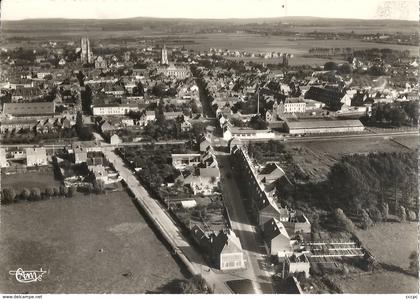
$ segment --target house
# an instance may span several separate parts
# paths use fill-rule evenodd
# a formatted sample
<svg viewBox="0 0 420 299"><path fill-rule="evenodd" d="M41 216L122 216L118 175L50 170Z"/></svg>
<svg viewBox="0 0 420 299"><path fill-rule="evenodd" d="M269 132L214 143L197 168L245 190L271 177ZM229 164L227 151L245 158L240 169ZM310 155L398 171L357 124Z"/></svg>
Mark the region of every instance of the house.
<svg viewBox="0 0 420 299"><path fill-rule="evenodd" d="M60 66L64 66L66 63L66 61L62 58L61 58L58 63Z"/></svg>
<svg viewBox="0 0 420 299"><path fill-rule="evenodd" d="M201 141L199 146L200 148L200 152L204 152L208 150L208 149L211 145L211 144L208 140L208 139L203 136L202 141Z"/></svg>
<svg viewBox="0 0 420 299"><path fill-rule="evenodd" d="M233 230L229 229L228 231L219 232L219 234L214 238L213 251L213 257L216 262L216 266L218 266L220 270L229 270L240 269L245 268L245 264L244 255L242 251L242 247L239 238L235 234Z"/></svg>
<svg viewBox="0 0 420 299"><path fill-rule="evenodd" d="M179 117L184 117L183 112L176 111L174 112L164 112L163 115L164 113L164 118L167 120L173 120L178 118Z"/></svg>
<svg viewBox="0 0 420 299"><path fill-rule="evenodd" d="M296 98L291 98L287 97L289 98L284 99L284 101L274 101L273 107L273 111L275 111L275 115L291 114L296 113L305 113L306 111L306 103L303 99L298 97Z"/></svg>
<svg viewBox="0 0 420 299"><path fill-rule="evenodd" d="M128 103L120 104L117 103L113 104L106 104L94 105L93 110L93 115L95 116L116 115L124 115L128 113L130 111L139 111L139 109L138 104L134 103Z"/></svg>
<svg viewBox="0 0 420 299"><path fill-rule="evenodd" d="M95 180L101 180L105 185L114 183L118 182L122 180L122 177L116 172L112 171L108 168L102 165L89 165L88 168Z"/></svg>
<svg viewBox="0 0 420 299"><path fill-rule="evenodd" d="M79 148L75 148L73 151L73 160L75 164L83 163L87 162L88 155L86 154L88 153L85 148L80 147Z"/></svg>
<svg viewBox="0 0 420 299"><path fill-rule="evenodd" d="M196 224L191 230L192 237L195 241L210 259L211 263L220 270L236 270L245 268L245 261L240 240L231 229L221 230L218 234L205 232Z"/></svg>
<svg viewBox="0 0 420 299"><path fill-rule="evenodd" d="M192 129L192 125L189 121L184 119L184 120L180 125L182 133L183 132L187 132L191 130Z"/></svg>
<svg viewBox="0 0 420 299"><path fill-rule="evenodd" d="M116 145L122 143L122 140L117 134L113 134L110 138L110 144L112 145Z"/></svg>
<svg viewBox="0 0 420 299"><path fill-rule="evenodd" d="M288 221L283 222L284 225L289 234L289 235L293 235L301 233L305 233L307 234L311 233L311 224L307 218L304 214L292 211L293 212L290 212Z"/></svg>
<svg viewBox="0 0 420 299"><path fill-rule="evenodd" d="M280 167L277 163L268 163L259 171L258 175L258 179L262 182L266 184L270 184L276 181L285 175L285 173Z"/></svg>
<svg viewBox="0 0 420 299"><path fill-rule="evenodd" d="M0 148L0 168L8 167L9 165L9 164L6 157L6 150L4 148Z"/></svg>
<svg viewBox="0 0 420 299"><path fill-rule="evenodd" d="M3 114L11 115L16 116L33 116L50 115L54 115L55 111L55 102L31 102L27 103L3 103Z"/></svg>
<svg viewBox="0 0 420 299"><path fill-rule="evenodd" d="M163 65L159 67L158 66L157 72L169 77L174 77L180 79L184 79L188 77L189 75L189 71L188 67L179 65L171 64L169 66Z"/></svg>
<svg viewBox="0 0 420 299"><path fill-rule="evenodd" d="M335 133L342 132L340 133L362 132L364 129L364 127L360 120L315 120L311 121L286 121L286 129L290 135L312 134Z"/></svg>
<svg viewBox="0 0 420 299"><path fill-rule="evenodd" d="M0 132L3 133L10 132L14 132L12 131L18 132L21 130L32 130L36 127L39 122L37 119L31 119L5 119L1 121L0 126Z"/></svg>
<svg viewBox="0 0 420 299"><path fill-rule="evenodd" d="M171 155L172 161L172 165L177 169L184 169L184 168L198 165L201 161L201 155L199 154L194 153L190 154L173 154Z"/></svg>
<svg viewBox="0 0 420 299"><path fill-rule="evenodd" d="M283 257L293 252L290 238L285 228L281 222L273 218L263 224L262 228L265 242L268 248L269 253L273 256Z"/></svg>
<svg viewBox="0 0 420 299"><path fill-rule="evenodd" d="M106 69L107 67L107 62L102 56L98 56L95 61L95 68L98 69Z"/></svg>
<svg viewBox="0 0 420 299"><path fill-rule="evenodd" d="M258 223L261 225L267 222L267 221L271 219L275 219L278 221L282 221L287 219L288 217L288 213L287 209L279 209L279 208L272 198L265 196L261 204L258 208Z"/></svg>
<svg viewBox="0 0 420 299"><path fill-rule="evenodd" d="M275 137L275 134L269 129L257 130L249 128L243 127L235 127L231 125L228 122L228 125L224 126L223 131L223 139L227 141L231 140L232 138L243 139L271 139Z"/></svg>
<svg viewBox="0 0 420 299"><path fill-rule="evenodd" d="M304 273L304 274L306 278L310 277L310 263L307 257L304 253L298 254L295 254L295 253L290 256L285 255L285 261L284 259L285 266L284 277L286 277L290 274Z"/></svg>
<svg viewBox="0 0 420 299"><path fill-rule="evenodd" d="M42 91L37 87L29 87L17 86L15 91L12 94L11 99L12 103L23 102L27 102L39 100L43 95Z"/></svg>
<svg viewBox="0 0 420 299"><path fill-rule="evenodd" d="M36 166L47 165L48 163L47 158L46 149L42 147L35 147L33 148L27 148L25 149L26 155L27 166Z"/></svg>

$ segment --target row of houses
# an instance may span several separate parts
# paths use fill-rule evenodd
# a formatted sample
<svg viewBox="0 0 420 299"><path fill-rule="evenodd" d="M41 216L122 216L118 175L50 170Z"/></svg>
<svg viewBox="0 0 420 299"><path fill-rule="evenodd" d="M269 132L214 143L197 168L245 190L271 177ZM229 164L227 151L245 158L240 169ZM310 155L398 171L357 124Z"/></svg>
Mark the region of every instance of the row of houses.
<svg viewBox="0 0 420 299"><path fill-rule="evenodd" d="M22 130L36 131L40 133L53 132L60 129L69 129L75 125L75 115L67 115L60 117L51 117L39 120L35 118L14 119L16 118L2 120L0 124L0 133L14 132L18 132Z"/></svg>
<svg viewBox="0 0 420 299"><path fill-rule="evenodd" d="M294 237L298 234L307 234L311 232L311 225L306 216L299 212L292 210L275 200L276 188L276 184L291 184L286 175L277 163L268 163L264 165L255 165L249 157L245 148L240 145L233 145L231 152L235 167L239 167L239 172L242 178L247 180L247 184L244 184L248 195L248 202L251 208L253 218L262 229L268 251L271 255L284 259L285 256L291 256L294 252L298 245L298 241Z"/></svg>
<svg viewBox="0 0 420 299"><path fill-rule="evenodd" d="M17 161L23 161L27 167L40 166L48 165L48 158L46 149L43 147L30 147L22 149L17 148L11 149L6 150L5 148L0 148L0 167L5 168L10 166L12 161L16 162Z"/></svg>

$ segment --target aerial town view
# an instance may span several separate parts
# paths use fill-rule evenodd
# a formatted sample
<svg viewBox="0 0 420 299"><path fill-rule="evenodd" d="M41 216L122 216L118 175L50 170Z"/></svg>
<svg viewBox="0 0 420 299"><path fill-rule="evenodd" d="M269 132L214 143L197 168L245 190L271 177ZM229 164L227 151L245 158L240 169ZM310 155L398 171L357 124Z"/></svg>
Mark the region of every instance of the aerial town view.
<svg viewBox="0 0 420 299"><path fill-rule="evenodd" d="M419 190L418 185L419 61L418 2L414 0L328 1L291 0L239 1L95 0L6 0L1 3L0 54L0 196L0 294L419 294Z"/></svg>

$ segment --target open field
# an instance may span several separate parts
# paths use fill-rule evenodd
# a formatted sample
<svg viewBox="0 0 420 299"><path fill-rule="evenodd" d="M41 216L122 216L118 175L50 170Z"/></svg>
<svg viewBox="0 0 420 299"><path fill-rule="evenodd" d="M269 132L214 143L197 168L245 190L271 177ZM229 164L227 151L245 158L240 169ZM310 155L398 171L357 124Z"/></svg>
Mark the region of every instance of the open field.
<svg viewBox="0 0 420 299"><path fill-rule="evenodd" d="M334 280L345 294L395 294L418 293L418 281L415 277L396 272L383 271L370 274L357 276L357 275L347 278L334 279Z"/></svg>
<svg viewBox="0 0 420 299"><path fill-rule="evenodd" d="M37 187L42 191L47 187L61 186L61 182L54 178L53 170L52 167L50 172L41 172L31 173L31 172L17 174L1 175L0 186L1 188L10 187L14 188L16 192L20 193L24 187L29 189Z"/></svg>
<svg viewBox="0 0 420 299"><path fill-rule="evenodd" d="M412 150L418 149L419 141L419 139L418 138L404 137L394 137L393 139L397 142L409 148L414 149Z"/></svg>
<svg viewBox="0 0 420 299"><path fill-rule="evenodd" d="M308 49L315 47L325 47L344 48L349 47L361 49L370 48L387 48L400 50L408 48L414 56L418 48L414 46L406 46L391 44L383 44L368 42L363 42L359 40L326 40L304 39L294 39L293 37L285 36L266 36L255 34L231 33L233 34L199 34L191 36L195 43L188 47L200 49L207 49L211 47L226 49L235 49L249 51L262 51L260 52L272 51L285 52L293 54L308 54Z"/></svg>
<svg viewBox="0 0 420 299"><path fill-rule="evenodd" d="M418 249L418 244L419 228L417 223L411 222L413 223L380 223L366 230L358 230L357 235L363 243L372 253L377 259L380 262L397 266L407 270L409 263L409 256L411 252ZM387 246L383 246L385 242Z"/></svg>
<svg viewBox="0 0 420 299"><path fill-rule="evenodd" d="M292 152L291 152L294 161L306 175L308 175L311 182L315 182L322 181L326 179L329 172L330 168L337 160L332 157L313 150L309 147L301 146L291 146Z"/></svg>
<svg viewBox="0 0 420 299"><path fill-rule="evenodd" d="M116 192L103 195L83 196L79 194L73 198L58 199L33 202L23 202L1 207L0 266L4 271L0 279L0 293L141 293L159 291L161 286L169 283L176 279L184 279L182 271L167 249L159 240L145 221L128 195L124 192ZM8 275L6 271L19 269L35 270L41 268L48 271L40 283L24 284L18 283L13 276Z"/></svg>
<svg viewBox="0 0 420 299"><path fill-rule="evenodd" d="M371 251L378 261L378 262L393 266L399 267L403 269L407 269L409 265L409 256L411 252L418 249L418 239L419 229L417 223L380 223L366 230L358 230L357 234L367 249ZM414 293L418 292L419 282L415 277L402 272L383 270L370 274L337 279L338 284L345 293Z"/></svg>
<svg viewBox="0 0 420 299"><path fill-rule="evenodd" d="M298 55L293 58L289 59L289 65L301 65L305 64L312 65L323 65L327 62L332 60L338 63L344 63L345 61L340 59L334 58L327 59L314 57L306 57ZM239 61L242 60L246 62L250 62L270 64L275 64L282 63L282 58L273 58L267 59L260 57L253 57L255 58L247 57L227 57L227 59L235 60Z"/></svg>
<svg viewBox="0 0 420 299"><path fill-rule="evenodd" d="M313 151L326 155L334 159L338 159L342 156L348 154L354 154L359 153L363 154L373 152L406 152L410 150L391 140L380 137L373 137L368 139L360 138L362 139L350 139L333 140L301 141L292 141L288 142L291 146L296 145L300 145L308 148ZM408 136L404 139L411 140L417 140L416 136Z"/></svg>

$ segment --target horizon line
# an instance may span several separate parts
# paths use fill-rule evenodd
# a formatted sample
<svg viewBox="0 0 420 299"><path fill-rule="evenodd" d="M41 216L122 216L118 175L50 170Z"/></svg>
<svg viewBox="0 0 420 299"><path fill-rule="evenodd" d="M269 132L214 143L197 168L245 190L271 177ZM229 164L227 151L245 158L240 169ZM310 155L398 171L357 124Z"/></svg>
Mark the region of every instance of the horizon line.
<svg viewBox="0 0 420 299"><path fill-rule="evenodd" d="M203 21L210 20L250 20L263 19L261 20L296 18L331 19L330 20L338 19L341 20L354 20L377 21L400 21L415 22L419 22L419 20L406 19L392 18L366 18L338 17L334 17L306 16L299 16L287 16L265 17L214 17L210 18L192 17L167 17L145 16L140 16L117 18L81 18L73 17L69 18L65 17L56 17L34 18L10 19L3 19L0 21L16 21L51 20L111 20L126 20L140 18L149 19L172 20L194 20L198 21L203 20Z"/></svg>

